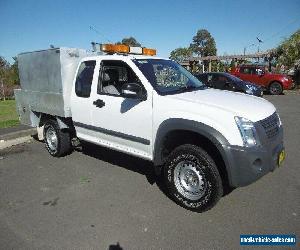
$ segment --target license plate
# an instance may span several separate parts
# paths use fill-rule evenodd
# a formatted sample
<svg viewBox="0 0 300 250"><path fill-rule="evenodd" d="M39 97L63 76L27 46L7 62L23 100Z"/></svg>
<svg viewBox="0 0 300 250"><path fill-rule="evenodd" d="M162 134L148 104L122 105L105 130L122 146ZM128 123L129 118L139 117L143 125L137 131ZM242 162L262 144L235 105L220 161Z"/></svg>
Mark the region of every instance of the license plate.
<svg viewBox="0 0 300 250"><path fill-rule="evenodd" d="M278 160L278 165L280 166L284 160L285 158L285 151L283 150L279 153Z"/></svg>

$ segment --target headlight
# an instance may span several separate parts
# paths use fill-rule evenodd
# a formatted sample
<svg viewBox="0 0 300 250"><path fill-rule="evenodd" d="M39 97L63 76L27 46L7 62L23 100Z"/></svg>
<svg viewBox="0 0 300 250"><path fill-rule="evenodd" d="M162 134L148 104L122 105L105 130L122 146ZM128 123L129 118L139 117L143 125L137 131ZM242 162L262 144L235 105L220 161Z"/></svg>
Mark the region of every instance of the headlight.
<svg viewBox="0 0 300 250"><path fill-rule="evenodd" d="M254 94L257 89L258 88L254 86L249 84L246 84L246 93L249 94Z"/></svg>
<svg viewBox="0 0 300 250"><path fill-rule="evenodd" d="M283 77L284 82L285 81L289 81L289 78L287 77Z"/></svg>
<svg viewBox="0 0 300 250"><path fill-rule="evenodd" d="M249 147L255 146L258 145L258 141L256 129L255 128L253 122L245 118L236 116L235 119L235 121L237 125L241 135L243 142L244 146Z"/></svg>
<svg viewBox="0 0 300 250"><path fill-rule="evenodd" d="M251 90L252 92L256 90L256 87L252 85L248 84L246 84L247 90Z"/></svg>

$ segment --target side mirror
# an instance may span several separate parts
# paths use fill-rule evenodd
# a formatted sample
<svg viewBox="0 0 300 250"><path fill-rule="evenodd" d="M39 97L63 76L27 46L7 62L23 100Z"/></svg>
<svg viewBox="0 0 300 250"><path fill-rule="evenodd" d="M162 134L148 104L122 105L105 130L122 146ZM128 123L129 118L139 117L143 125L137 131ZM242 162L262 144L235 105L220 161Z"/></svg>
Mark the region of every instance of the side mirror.
<svg viewBox="0 0 300 250"><path fill-rule="evenodd" d="M129 98L145 100L147 99L147 97L143 90L143 89L140 84L134 83L127 83L123 85L121 89L122 96Z"/></svg>

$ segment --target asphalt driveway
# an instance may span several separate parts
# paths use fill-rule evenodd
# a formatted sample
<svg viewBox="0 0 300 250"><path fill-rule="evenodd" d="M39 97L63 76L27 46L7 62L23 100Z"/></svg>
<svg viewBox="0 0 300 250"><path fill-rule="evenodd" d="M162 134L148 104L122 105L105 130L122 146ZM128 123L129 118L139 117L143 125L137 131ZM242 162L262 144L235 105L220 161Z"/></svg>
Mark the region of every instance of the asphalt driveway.
<svg viewBox="0 0 300 250"><path fill-rule="evenodd" d="M296 234L299 247L300 224L300 95L266 96L278 109L284 124L287 158L283 166L251 185L243 188L236 189L221 199L215 208L202 214L193 213L178 206L161 191L149 163L120 153L111 151L95 146L87 145L82 153L77 151L66 157L57 159L50 156L42 143L36 141L4 150L0 152L0 249L202 249L247 249L239 245L239 234Z"/></svg>

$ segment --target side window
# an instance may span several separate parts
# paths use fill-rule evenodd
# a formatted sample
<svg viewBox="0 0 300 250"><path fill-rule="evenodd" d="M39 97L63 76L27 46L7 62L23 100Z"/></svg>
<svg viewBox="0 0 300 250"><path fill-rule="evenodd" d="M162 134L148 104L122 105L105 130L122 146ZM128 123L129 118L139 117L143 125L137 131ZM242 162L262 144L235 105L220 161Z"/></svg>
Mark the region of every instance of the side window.
<svg viewBox="0 0 300 250"><path fill-rule="evenodd" d="M123 85L129 83L136 83L142 85L139 79L133 71L125 62L121 61L104 60L103 62L102 60L101 66L98 83L97 93L100 94L105 94L117 96L121 96L121 90Z"/></svg>
<svg viewBox="0 0 300 250"><path fill-rule="evenodd" d="M96 61L84 61L86 62L82 62L79 68L76 79L75 86L75 92L78 97L81 97L86 98L90 96L91 88L93 77L94 70L96 63Z"/></svg>
<svg viewBox="0 0 300 250"><path fill-rule="evenodd" d="M225 87L226 81L226 77L225 77L221 75L215 75L215 81L214 79L215 88L222 89Z"/></svg>
<svg viewBox="0 0 300 250"><path fill-rule="evenodd" d="M211 77L211 81L214 83L219 80L219 76L216 74L212 74Z"/></svg>
<svg viewBox="0 0 300 250"><path fill-rule="evenodd" d="M256 68L252 67L251 69L250 67L250 73L251 75L255 75L256 73Z"/></svg>
<svg viewBox="0 0 300 250"><path fill-rule="evenodd" d="M241 69L240 67L240 72L244 74L252 74L250 72L250 68L248 67L242 67Z"/></svg>

